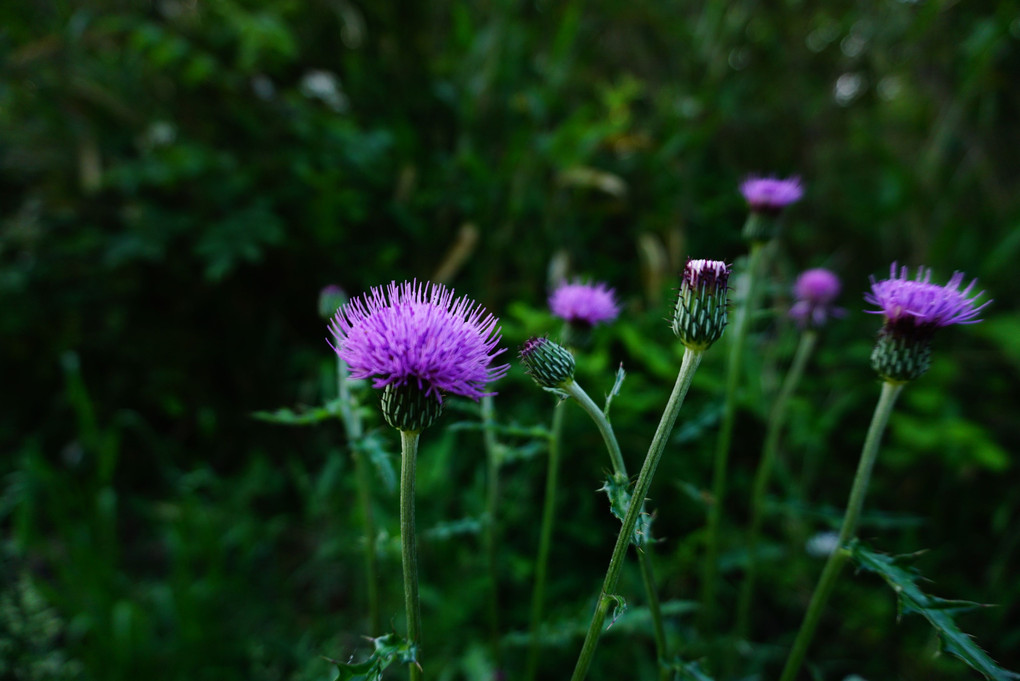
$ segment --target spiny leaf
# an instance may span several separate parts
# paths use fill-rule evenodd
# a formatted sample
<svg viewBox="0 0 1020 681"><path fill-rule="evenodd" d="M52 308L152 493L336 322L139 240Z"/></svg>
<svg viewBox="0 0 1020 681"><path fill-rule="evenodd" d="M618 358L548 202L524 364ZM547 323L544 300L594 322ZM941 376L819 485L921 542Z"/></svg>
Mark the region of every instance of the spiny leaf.
<svg viewBox="0 0 1020 681"><path fill-rule="evenodd" d="M952 616L957 612L983 606L972 602L942 599L925 594L916 583L921 577L916 568L906 566L917 554L895 557L871 551L857 540L850 545L851 559L862 569L879 574L896 592L900 614L917 613L924 617L936 630L946 651L962 660L974 669L993 681L1006 681L1020 679L1020 674L1003 669L966 634L959 629Z"/></svg>
<svg viewBox="0 0 1020 681"><path fill-rule="evenodd" d="M617 594L608 594L608 598L613 601L613 607L609 615L610 621L606 628L611 628L616 622L627 610L627 604L625 598Z"/></svg>
<svg viewBox="0 0 1020 681"><path fill-rule="evenodd" d="M630 490L629 481L612 475L599 490L606 492L610 502L610 509L613 515L622 522L625 518L632 496ZM637 547L641 547L652 541L651 527L652 521L652 516L642 510L630 541Z"/></svg>
<svg viewBox="0 0 1020 681"><path fill-rule="evenodd" d="M605 417L608 419L611 405L613 398L619 394L623 382L626 376L626 373L623 368L623 364L621 363L617 371L615 381L613 386L609 393L607 394L603 411Z"/></svg>
<svg viewBox="0 0 1020 681"><path fill-rule="evenodd" d="M377 638L371 639L374 645L374 650L371 656L363 662L354 664L340 662L327 658L331 662L337 666L339 673L336 681L382 681L383 673L387 667L395 661L404 664L417 664L417 648L406 640L394 634L388 634Z"/></svg>
<svg viewBox="0 0 1020 681"><path fill-rule="evenodd" d="M273 411L259 411L252 414L253 418L263 421L277 424L297 426L313 425L328 420L337 418L339 412L338 408L339 400L333 400L321 407L300 407L295 410L288 408L283 408Z"/></svg>

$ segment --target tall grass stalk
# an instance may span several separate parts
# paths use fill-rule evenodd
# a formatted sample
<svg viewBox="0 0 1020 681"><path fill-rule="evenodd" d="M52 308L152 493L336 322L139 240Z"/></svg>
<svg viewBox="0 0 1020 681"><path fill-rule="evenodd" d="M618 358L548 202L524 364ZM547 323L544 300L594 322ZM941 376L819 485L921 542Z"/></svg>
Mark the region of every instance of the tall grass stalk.
<svg viewBox="0 0 1020 681"><path fill-rule="evenodd" d="M715 609L715 594L719 548L721 518L726 488L727 467L736 415L737 391L739 385L745 346L753 307L752 302L756 297L756 285L766 246L764 242L756 240L751 243L746 275L743 279L742 291L738 294L739 306L735 312L727 370L724 413L715 451L711 501L708 514L706 548L702 574L702 591L700 617L703 629L707 629L714 623Z"/></svg>
<svg viewBox="0 0 1020 681"><path fill-rule="evenodd" d="M350 452L354 463L357 492L365 538L364 565L369 605L369 614L370 630L374 636L382 634L379 586L377 564L376 532L371 497L371 481L370 472L363 453L359 448L363 435L363 425L357 409L358 405L351 393L349 383L349 370L345 362L337 356L337 374L338 396L340 416L345 428Z"/></svg>
<svg viewBox="0 0 1020 681"><path fill-rule="evenodd" d="M538 552L537 556L531 606L530 638L525 679L529 681L534 681L537 671L540 645L539 636L544 610L545 587L547 578L548 562L551 549L551 540L555 517L559 465L565 401L561 400L554 406L548 449L546 481Z"/></svg>
<svg viewBox="0 0 1020 681"><path fill-rule="evenodd" d="M901 382L883 381L880 398L868 430L835 550L830 554L811 599L803 621L779 681L793 681L797 675L812 639L821 615L842 568L850 556L846 546L854 536L883 433L886 427L896 400L905 384Z"/></svg>
<svg viewBox="0 0 1020 681"><path fill-rule="evenodd" d="M643 507L643 503L631 503L622 524L591 622L586 635L571 681L584 681L591 665L605 619L611 605L616 599L615 591L622 569L627 549ZM676 382L654 435L638 478L632 498L633 502L640 502L646 498L653 477L694 374L701 361L704 352L687 348L685 352Z"/></svg>
<svg viewBox="0 0 1020 681"><path fill-rule="evenodd" d="M737 636L747 638L750 632L750 616L753 600L758 558L756 554L764 510L764 502L772 470L778 450L780 438L786 419L787 406L799 383L808 360L816 344L818 332L808 328L802 333L791 365L773 405L767 424L762 454L754 480L751 503L751 514L747 542L748 563L738 605Z"/></svg>

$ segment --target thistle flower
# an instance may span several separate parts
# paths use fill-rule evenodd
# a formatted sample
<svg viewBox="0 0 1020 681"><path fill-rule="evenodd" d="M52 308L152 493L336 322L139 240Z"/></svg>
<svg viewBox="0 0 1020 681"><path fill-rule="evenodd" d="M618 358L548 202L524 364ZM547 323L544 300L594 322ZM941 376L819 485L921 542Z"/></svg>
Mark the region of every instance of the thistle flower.
<svg viewBox="0 0 1020 681"><path fill-rule="evenodd" d="M777 215L788 205L798 201L802 198L803 190L800 184L800 178L795 176L785 179L780 179L772 177L760 177L750 176L741 184L740 189L752 212Z"/></svg>
<svg viewBox="0 0 1020 681"><path fill-rule="evenodd" d="M349 299L341 287L334 285L328 285L320 291L318 302L318 312L323 319L329 319L333 317L338 309L346 305Z"/></svg>
<svg viewBox="0 0 1020 681"><path fill-rule="evenodd" d="M335 341L334 349L350 368L352 379L373 378L373 387L385 389L382 401L385 418L392 427L407 431L420 431L432 423L441 411L443 394L457 394L477 400L484 395L485 384L505 375L509 365L491 366L493 359L505 350L496 348L501 339L497 319L467 297L453 298L454 292L439 284L406 282L371 289L369 293L352 300L337 312L329 326Z"/></svg>
<svg viewBox="0 0 1020 681"><path fill-rule="evenodd" d="M615 298L615 290L600 282L592 284L576 280L571 283L563 282L553 291L548 300L551 311L566 322L562 340L565 345L581 347L587 344L592 329L595 325L615 319L619 313L619 308Z"/></svg>
<svg viewBox="0 0 1020 681"><path fill-rule="evenodd" d="M740 190L749 206L750 212L743 228L743 236L750 241L764 242L774 238L777 227L777 219L786 206L800 200L803 194L799 177L791 177L787 179L752 177L746 179L740 186Z"/></svg>
<svg viewBox="0 0 1020 681"><path fill-rule="evenodd" d="M924 373L930 365L931 341L937 329L954 324L971 324L979 322L978 313L989 304L990 300L978 306L976 300L983 292L972 294L976 279L961 290L964 274L956 271L944 287L931 283L931 269L919 266L915 279L909 279L908 267L901 267L897 276L897 263L892 263L889 279L877 281L871 276L871 291L864 296L865 301L880 308L865 312L884 315L884 323L871 358L872 366L884 380L895 382L903 382L915 379Z"/></svg>
<svg viewBox="0 0 1020 681"><path fill-rule="evenodd" d="M548 388L556 388L573 379L576 364L573 355L564 347L544 337L536 337L526 341L520 351L519 356L528 373L540 386Z"/></svg>
<svg viewBox="0 0 1020 681"><path fill-rule="evenodd" d="M805 270L797 278L793 290L796 300L788 314L802 328L823 326L830 316L838 317L844 315L845 311L831 304L840 293L841 285L839 278L832 271L822 268Z"/></svg>
<svg viewBox="0 0 1020 681"><path fill-rule="evenodd" d="M721 261L688 259L683 273L672 324L674 332L684 345L693 350L705 350L721 337L727 321L729 265Z"/></svg>

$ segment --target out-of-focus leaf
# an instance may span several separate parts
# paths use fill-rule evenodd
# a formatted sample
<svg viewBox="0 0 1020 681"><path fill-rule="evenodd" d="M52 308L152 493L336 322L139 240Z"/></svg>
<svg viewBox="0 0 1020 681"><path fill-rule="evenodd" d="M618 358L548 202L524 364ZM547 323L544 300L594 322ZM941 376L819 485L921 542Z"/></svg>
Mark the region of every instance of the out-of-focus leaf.
<svg viewBox="0 0 1020 681"><path fill-rule="evenodd" d="M402 664L417 664L417 648L406 640L393 633L372 639L374 650L370 658L360 663L349 664L330 659L331 663L335 664L339 672L336 681L382 681L384 671L394 662L398 662Z"/></svg>

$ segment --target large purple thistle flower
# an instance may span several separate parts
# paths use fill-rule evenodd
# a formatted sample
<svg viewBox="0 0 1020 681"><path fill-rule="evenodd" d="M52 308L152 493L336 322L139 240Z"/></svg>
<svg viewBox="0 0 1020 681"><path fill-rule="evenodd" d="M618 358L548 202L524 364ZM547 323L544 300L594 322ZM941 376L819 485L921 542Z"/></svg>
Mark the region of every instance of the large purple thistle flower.
<svg viewBox="0 0 1020 681"><path fill-rule="evenodd" d="M889 279L877 281L871 276L871 291L864 296L865 301L881 308L877 310L865 310L869 313L884 315L887 327L894 331L928 334L938 328L956 324L973 324L981 321L977 316L992 300L977 306L975 299L983 293L971 294L977 280L973 279L965 289L959 290L964 278L963 272L955 272L946 285L942 286L931 283L931 269L919 266L915 279L909 279L908 267L901 267L897 277L897 263L892 263Z"/></svg>
<svg viewBox="0 0 1020 681"><path fill-rule="evenodd" d="M373 387L402 386L411 383L441 403L443 393L457 394L476 400L489 393L483 392L486 383L504 377L510 365L491 366L493 359L505 350L496 348L501 339L497 318L467 297L453 298L454 292L439 284L406 282L374 288L368 293L351 301L337 312L329 326L335 341L334 349L350 368L352 379L373 378Z"/></svg>
<svg viewBox="0 0 1020 681"><path fill-rule="evenodd" d="M760 177L750 176L740 186L740 190L753 212L759 212L769 214L777 214L788 205L801 199L803 192L799 177L793 177L782 179L771 177Z"/></svg>
<svg viewBox="0 0 1020 681"><path fill-rule="evenodd" d="M590 326L615 319L620 311L615 299L615 291L603 283L590 284L575 281L571 283L563 282L551 295L548 302L553 314L572 324L585 324Z"/></svg>

